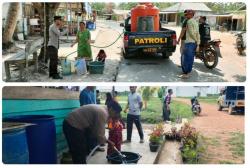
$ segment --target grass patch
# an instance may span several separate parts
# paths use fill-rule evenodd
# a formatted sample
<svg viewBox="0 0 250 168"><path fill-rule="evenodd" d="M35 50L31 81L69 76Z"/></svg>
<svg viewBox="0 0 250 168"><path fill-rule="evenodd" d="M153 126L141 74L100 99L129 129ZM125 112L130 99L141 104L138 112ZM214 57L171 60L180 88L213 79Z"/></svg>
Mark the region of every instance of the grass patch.
<svg viewBox="0 0 250 168"><path fill-rule="evenodd" d="M208 145L214 146L217 147L221 145L220 140L219 142L219 138L212 138L204 137L204 139Z"/></svg>
<svg viewBox="0 0 250 168"><path fill-rule="evenodd" d="M204 135L200 134L199 137L199 142L198 140L199 147L203 150L200 150L199 154L199 158L198 163L201 164L206 164L210 163L212 159L214 154L209 152L208 149L209 146L219 147L221 144L219 140L220 139L219 137L215 138L213 138L205 137Z"/></svg>
<svg viewBox="0 0 250 168"><path fill-rule="evenodd" d="M231 138L229 140L230 150L232 153L234 157L244 157L245 153L245 148L244 137L244 133L238 132L234 132L232 133L231 134Z"/></svg>
<svg viewBox="0 0 250 168"><path fill-rule="evenodd" d="M213 104L217 104L217 101L218 97L202 97L198 98L199 101L204 103Z"/></svg>
<svg viewBox="0 0 250 168"><path fill-rule="evenodd" d="M210 96L206 97L198 97L199 102L201 102L211 104L217 104L217 100L219 96ZM177 98L182 98L189 99L191 102L192 97L179 97Z"/></svg>
<svg viewBox="0 0 250 168"><path fill-rule="evenodd" d="M162 103L160 99L156 97L152 97L148 102L148 106L147 109L143 109L141 113L141 118L142 122L146 123L150 123L153 124L158 123L162 121ZM175 121L177 118L178 117L191 119L193 116L190 106L182 102L180 102L173 100L171 104L171 113L170 117L171 121ZM127 97L125 96L119 96L118 99L123 109L124 109L127 103ZM122 117L125 121L126 120L127 114L122 112Z"/></svg>
<svg viewBox="0 0 250 168"><path fill-rule="evenodd" d="M189 120L193 118L193 114L191 110L191 105L186 105L188 104L178 101L174 101L173 99L171 106L171 113L170 117L171 121L175 121L175 119L177 119L179 117L183 118L187 118Z"/></svg>

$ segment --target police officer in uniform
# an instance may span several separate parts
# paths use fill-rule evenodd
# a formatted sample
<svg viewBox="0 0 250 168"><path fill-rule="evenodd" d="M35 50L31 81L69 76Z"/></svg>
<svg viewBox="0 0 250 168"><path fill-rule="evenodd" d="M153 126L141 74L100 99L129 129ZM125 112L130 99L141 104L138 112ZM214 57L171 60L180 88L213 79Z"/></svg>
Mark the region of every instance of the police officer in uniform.
<svg viewBox="0 0 250 168"><path fill-rule="evenodd" d="M211 40L210 32L210 28L209 24L206 23L206 16L200 16L199 22L199 26L200 42L200 50L202 50L202 49L208 42L209 41Z"/></svg>

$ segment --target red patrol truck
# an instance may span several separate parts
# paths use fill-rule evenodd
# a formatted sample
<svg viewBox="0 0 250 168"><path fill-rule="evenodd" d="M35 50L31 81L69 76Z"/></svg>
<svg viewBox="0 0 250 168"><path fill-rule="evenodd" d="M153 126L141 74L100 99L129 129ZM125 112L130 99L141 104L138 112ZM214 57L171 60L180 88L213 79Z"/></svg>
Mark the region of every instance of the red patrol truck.
<svg viewBox="0 0 250 168"><path fill-rule="evenodd" d="M176 49L176 31L167 29L161 27L159 15L159 9L151 3L140 3L131 10L131 16L125 19L125 24L121 23L125 30L124 32L123 45L122 51L124 58L129 58L135 55L141 55L145 53L161 53L163 58L169 58Z"/></svg>

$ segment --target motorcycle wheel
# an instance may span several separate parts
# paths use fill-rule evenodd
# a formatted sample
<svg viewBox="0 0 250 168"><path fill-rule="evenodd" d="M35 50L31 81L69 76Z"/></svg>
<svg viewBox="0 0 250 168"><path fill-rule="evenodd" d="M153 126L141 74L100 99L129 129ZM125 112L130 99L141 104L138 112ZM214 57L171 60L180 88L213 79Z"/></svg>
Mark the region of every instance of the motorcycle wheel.
<svg viewBox="0 0 250 168"><path fill-rule="evenodd" d="M210 49L209 49L205 51L204 58L204 64L208 69L212 69L216 67L218 63L218 57L215 51L214 51Z"/></svg>

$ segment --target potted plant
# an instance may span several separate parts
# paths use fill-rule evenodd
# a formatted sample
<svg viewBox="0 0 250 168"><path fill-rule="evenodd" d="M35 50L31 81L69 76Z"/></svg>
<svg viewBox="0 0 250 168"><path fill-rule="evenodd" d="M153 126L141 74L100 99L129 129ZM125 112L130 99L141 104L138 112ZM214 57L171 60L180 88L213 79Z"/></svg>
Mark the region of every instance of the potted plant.
<svg viewBox="0 0 250 168"><path fill-rule="evenodd" d="M161 124L159 124L153 129L152 133L149 134L150 138L149 136L149 140L150 144L149 142L150 151L152 152L156 152L158 149L161 143L163 138L163 134L164 130L163 129L163 125Z"/></svg>
<svg viewBox="0 0 250 168"><path fill-rule="evenodd" d="M166 133L165 134L165 139L168 140L175 140L180 141L181 137L180 139L180 132L176 130L178 129L174 126L170 129L172 130Z"/></svg>

